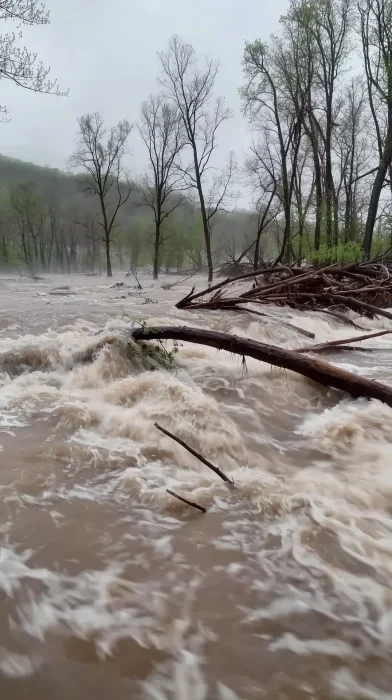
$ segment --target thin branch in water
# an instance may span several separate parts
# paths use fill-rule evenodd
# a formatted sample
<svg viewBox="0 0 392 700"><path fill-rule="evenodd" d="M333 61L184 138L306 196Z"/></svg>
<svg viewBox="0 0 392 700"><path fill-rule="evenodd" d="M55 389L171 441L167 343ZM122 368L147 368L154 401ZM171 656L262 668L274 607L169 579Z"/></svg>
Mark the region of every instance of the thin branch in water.
<svg viewBox="0 0 392 700"><path fill-rule="evenodd" d="M377 331L379 332L370 333L360 336L352 337L345 339L335 340L324 343L319 344L312 346L305 347L297 349L296 351L301 353L308 352L314 352L321 351L326 349L330 349L348 344L354 342L359 342L365 340L382 336L392 333L392 330ZM366 350L371 350L371 348L366 348Z"/></svg>
<svg viewBox="0 0 392 700"><path fill-rule="evenodd" d="M220 478L228 484L232 486L234 485L233 480L228 478L221 470L206 459L203 456L188 445L182 440L167 430L162 427L157 423L155 423L154 426L164 434L169 437L175 441L183 447L190 453L198 459L210 469L216 473Z"/></svg>
<svg viewBox="0 0 392 700"><path fill-rule="evenodd" d="M139 290L141 290L143 289L141 284L140 283L138 278L134 270L130 269L130 271L134 277L137 283Z"/></svg>
<svg viewBox="0 0 392 700"><path fill-rule="evenodd" d="M192 502L188 500L174 492L168 489L165 491L182 502L204 513L205 513L207 512L206 508L205 508L194 502Z"/></svg>

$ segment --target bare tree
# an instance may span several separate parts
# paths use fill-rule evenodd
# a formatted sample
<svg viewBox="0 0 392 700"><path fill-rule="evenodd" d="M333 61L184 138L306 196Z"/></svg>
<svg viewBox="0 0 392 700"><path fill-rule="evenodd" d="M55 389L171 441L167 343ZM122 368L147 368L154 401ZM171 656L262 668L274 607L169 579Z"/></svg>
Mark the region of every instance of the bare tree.
<svg viewBox="0 0 392 700"><path fill-rule="evenodd" d="M268 137L268 133L264 132L262 139L252 144L249 157L245 159L245 171L249 184L253 191L255 200L254 207L257 214L257 220L256 237L253 247L253 266L256 271L259 265L261 237L263 233L280 212L280 203L277 193L280 186L280 176L276 172L276 165L269 148Z"/></svg>
<svg viewBox="0 0 392 700"><path fill-rule="evenodd" d="M294 199L296 214L297 229L292 237L293 242L298 237L298 246L296 256L301 262L304 252L304 236L307 232L307 223L308 215L313 197L315 186L315 173L311 170L312 160L311 154L312 148L310 140L304 142L304 146L299 154L297 161L294 182Z"/></svg>
<svg viewBox="0 0 392 700"><path fill-rule="evenodd" d="M369 169L370 157L374 154L370 149L370 138L373 134L371 127L371 119L366 99L367 95L367 88L362 76L355 76L344 88L343 96L344 106L342 110L335 148L339 169L339 176L337 182L337 192L344 191L344 199L342 203L343 210L342 215L344 231L344 244L358 240L359 226L360 201L363 199L361 191L364 181L362 177Z"/></svg>
<svg viewBox="0 0 392 700"><path fill-rule="evenodd" d="M59 91L56 80L49 80L50 69L45 67L38 60L38 55L27 48L18 46L22 35L20 31L18 33L12 32L0 34L0 78L10 80L19 86L37 92L61 95L67 94ZM23 25L28 26L49 24L49 14L41 0L0 0L0 20L7 21L15 21L18 26ZM0 111L7 112L6 108L2 106Z"/></svg>
<svg viewBox="0 0 392 700"><path fill-rule="evenodd" d="M345 67L345 62L350 46L348 39L350 24L350 0L321 0L311 5L311 18L310 25L317 49L317 80L323 97L322 110L325 115L324 128L320 129L325 149L325 192L326 214L326 234L328 248L333 244L333 224L334 186L332 153L333 155L333 134L337 127L338 113L335 96L337 83ZM336 235L334 243L337 244ZM335 227L337 232L337 220Z"/></svg>
<svg viewBox="0 0 392 700"><path fill-rule="evenodd" d="M278 165L280 172L279 178L281 185L278 192L282 202L285 223L282 244L276 262L290 257L291 215L291 209L297 158L302 134L301 124L291 103L288 108L286 86L282 81L275 51L262 42L258 40L252 43L246 43L243 64L246 83L241 90L245 113L249 116L250 120L263 125L268 134L267 139L272 158Z"/></svg>
<svg viewBox="0 0 392 700"><path fill-rule="evenodd" d="M359 0L358 9L360 16L360 32L367 84L369 103L376 130L379 160L372 188L364 236L364 250L366 257L370 258L373 235L381 193L392 161L392 0Z"/></svg>
<svg viewBox="0 0 392 700"><path fill-rule="evenodd" d="M167 102L161 94L157 96L150 96L148 100L142 103L141 116L139 131L148 151L150 170L143 182L143 194L146 205L152 209L155 226L154 257L153 265L154 279L158 279L160 263L159 257L160 247L162 243L162 223L183 201L184 197L176 196L184 184L184 178L178 170L176 160L184 144L182 124L177 106Z"/></svg>
<svg viewBox="0 0 392 700"><path fill-rule="evenodd" d="M132 129L132 125L124 119L108 130L104 125L104 121L98 112L83 116L78 119L79 129L79 138L77 148L70 160L71 168L83 168L86 176L83 180L86 191L98 196L102 219L99 223L103 230L106 255L107 276L112 278L111 251L112 235L119 209L124 206L130 196L133 186L123 166L123 162L127 140Z"/></svg>
<svg viewBox="0 0 392 700"><path fill-rule="evenodd" d="M173 100L179 111L185 132L185 139L192 152L192 160L190 166L184 169L189 185L197 190L200 205L206 249L209 282L213 277L213 268L211 234L205 197L206 177L211 166L211 157L217 145L217 133L221 124L233 115L231 110L226 108L224 99L220 97L213 100L213 91L218 70L218 65L215 61L206 58L204 68L199 68L193 47L175 36L170 41L167 50L159 54L163 73L162 84L168 97Z"/></svg>
<svg viewBox="0 0 392 700"><path fill-rule="evenodd" d="M304 134L311 145L313 163L315 199L314 244L316 251L320 248L324 207L323 173L325 169L323 161L324 157L324 145L323 131L320 124L320 116L318 106L318 51L313 29L314 23L313 19L314 13L306 0L291 0L289 11L281 20L283 28L283 39L276 42L275 53L275 58L280 77L279 81L283 83L288 102L287 107L295 113L297 125L302 129Z"/></svg>
<svg viewBox="0 0 392 700"><path fill-rule="evenodd" d="M214 222L214 218L219 212L232 213L236 207L231 205L238 198L238 194L233 190L233 186L237 170L237 164L233 150L228 157L225 165L221 171L213 176L211 184L206 193L205 199L206 205L206 215L210 242L212 239L212 231Z"/></svg>

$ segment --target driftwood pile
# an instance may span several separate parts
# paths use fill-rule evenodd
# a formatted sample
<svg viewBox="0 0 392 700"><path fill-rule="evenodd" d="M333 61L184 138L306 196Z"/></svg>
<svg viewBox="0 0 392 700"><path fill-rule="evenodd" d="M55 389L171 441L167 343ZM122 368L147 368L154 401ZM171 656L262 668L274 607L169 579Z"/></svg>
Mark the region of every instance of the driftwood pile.
<svg viewBox="0 0 392 700"><path fill-rule="evenodd" d="M282 266L268 267L226 279L195 294L194 290L176 304L177 308L196 309L243 310L258 314L256 305L271 305L286 306L307 311L318 310L329 313L341 313L348 310L352 310L368 316L380 315L392 320L392 313L385 309L392 306L392 258L380 260L376 259L370 262L341 266L334 264L322 268L310 267L303 268Z"/></svg>

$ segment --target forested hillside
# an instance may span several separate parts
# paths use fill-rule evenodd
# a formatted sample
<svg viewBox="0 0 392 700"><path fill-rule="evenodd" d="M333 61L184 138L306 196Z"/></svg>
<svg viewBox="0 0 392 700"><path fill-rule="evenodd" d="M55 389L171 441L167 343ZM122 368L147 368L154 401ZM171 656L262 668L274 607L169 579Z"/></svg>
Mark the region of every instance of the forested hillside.
<svg viewBox="0 0 392 700"><path fill-rule="evenodd" d="M1 268L28 269L36 272L49 270L58 272L81 271L105 271L103 236L97 203L76 176L57 170L0 156L0 234L1 238L0 259ZM152 268L154 247L154 225L150 209L145 205L142 188L135 184L128 202L122 209L113 233L113 266L126 270L138 267ZM160 266L162 271L194 269L201 269L205 264L202 222L196 204L188 200L182 203L163 226L163 237ZM216 264L231 261L251 242L257 224L251 212L238 210L230 214L219 213L214 231L214 259ZM271 253L276 252L276 246L271 242Z"/></svg>

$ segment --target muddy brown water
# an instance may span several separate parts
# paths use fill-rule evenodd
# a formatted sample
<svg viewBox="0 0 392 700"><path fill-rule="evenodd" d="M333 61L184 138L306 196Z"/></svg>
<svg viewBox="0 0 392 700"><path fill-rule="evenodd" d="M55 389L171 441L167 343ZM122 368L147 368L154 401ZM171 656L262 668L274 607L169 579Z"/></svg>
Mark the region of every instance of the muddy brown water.
<svg viewBox="0 0 392 700"><path fill-rule="evenodd" d="M140 293L130 279L118 274L110 284L104 277L48 277L38 283L26 278L0 278L0 698L45 700L64 699L218 700L363 698L367 700L392 700L392 410L376 401L354 401L293 374L250 360L245 361L212 349L184 344L175 349L173 367L162 366L153 355L147 357L126 346L123 332L133 323L184 324L223 330L292 348L311 342L279 320L313 331L317 342L360 334L328 316L269 309L274 319L259 318L247 313L177 311L174 303L189 290L189 280L168 290L144 276ZM379 352L337 352L327 358L367 376L392 382L392 335L362 344ZM237 488L231 490L198 461L154 428L155 420L182 438L233 477ZM207 507L205 516L173 499L166 487ZM359 320L368 329L388 328L389 320ZM77 358L91 350L94 362L81 364ZM109 288L119 280L125 287Z"/></svg>

